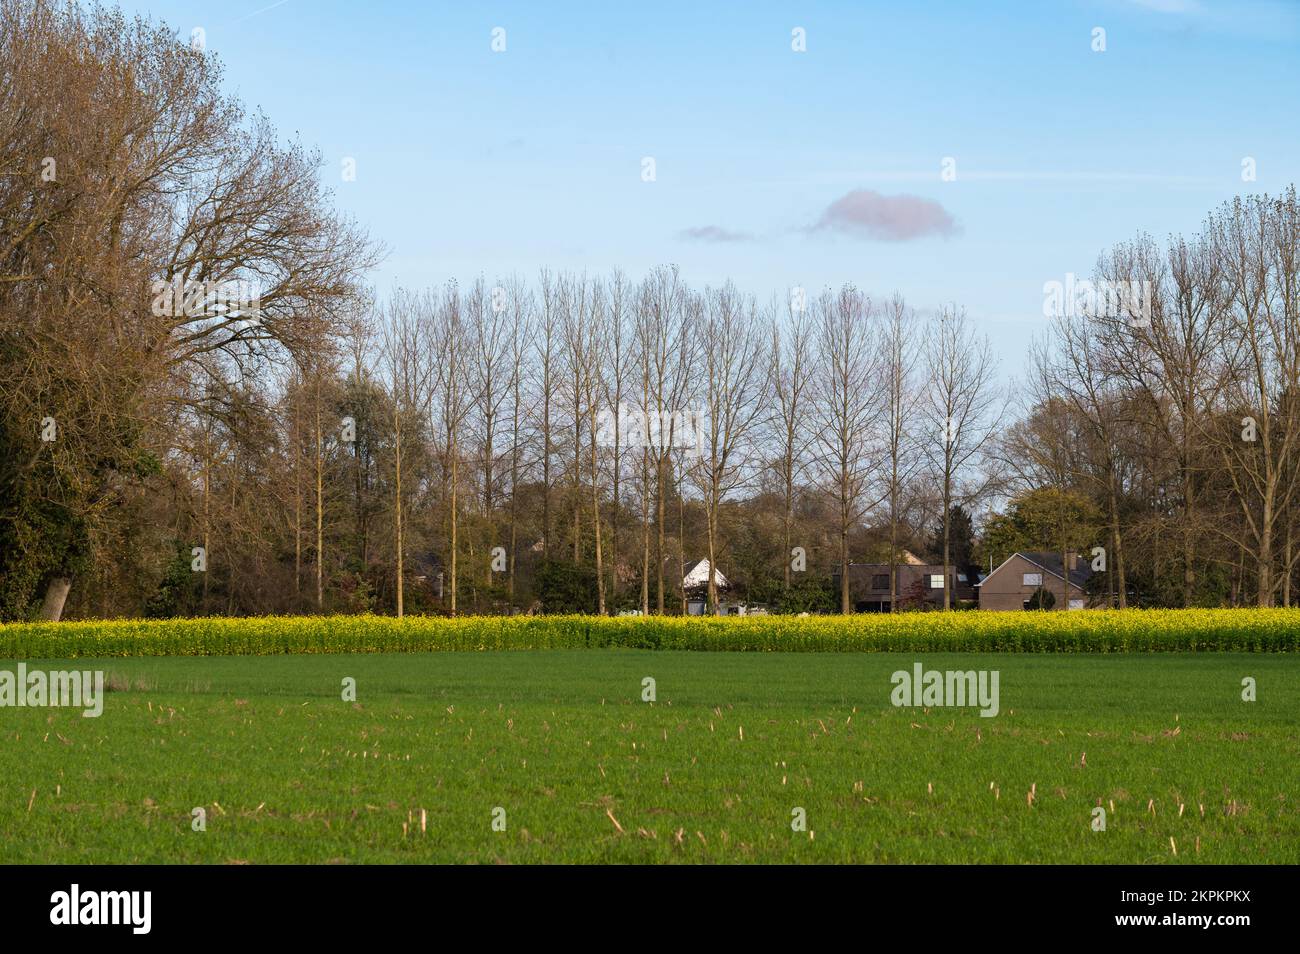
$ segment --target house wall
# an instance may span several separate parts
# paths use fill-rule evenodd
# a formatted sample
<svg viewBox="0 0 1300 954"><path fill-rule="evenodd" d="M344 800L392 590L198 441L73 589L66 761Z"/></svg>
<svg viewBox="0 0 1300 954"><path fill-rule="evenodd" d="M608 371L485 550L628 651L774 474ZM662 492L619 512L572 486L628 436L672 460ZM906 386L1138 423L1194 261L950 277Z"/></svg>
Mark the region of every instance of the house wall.
<svg viewBox="0 0 1300 954"><path fill-rule="evenodd" d="M852 564L850 578L850 601L855 608L870 606L872 611L889 611L890 595L888 583L881 587L873 587L873 577L877 575L888 576L889 564ZM919 580L925 584L925 603L932 607L942 606L943 589L930 589L928 584L930 575L942 575L944 569L938 565L922 565L898 564L897 588L900 602L906 600L914 583ZM954 585L952 600L972 601L978 597L978 591L968 582L955 581L956 568L949 568L949 579ZM834 572L832 578L835 594L839 595L839 572Z"/></svg>
<svg viewBox="0 0 1300 954"><path fill-rule="evenodd" d="M1016 554L984 580L980 590L980 608L985 610L1006 611L1022 611L1026 600L1031 598L1037 587L1023 585L1023 573L1042 573L1043 587L1055 596L1054 610L1066 610L1068 606L1065 595L1065 581ZM1070 599L1087 599L1078 586L1072 585L1070 589Z"/></svg>

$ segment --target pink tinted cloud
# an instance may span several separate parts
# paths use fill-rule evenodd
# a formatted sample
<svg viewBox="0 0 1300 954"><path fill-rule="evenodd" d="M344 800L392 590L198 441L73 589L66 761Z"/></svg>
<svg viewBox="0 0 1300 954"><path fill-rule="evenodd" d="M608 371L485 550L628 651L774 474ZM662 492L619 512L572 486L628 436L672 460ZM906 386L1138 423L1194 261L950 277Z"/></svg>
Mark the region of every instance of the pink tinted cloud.
<svg viewBox="0 0 1300 954"><path fill-rule="evenodd" d="M958 233L958 228L954 218L937 202L917 196L904 194L887 196L871 190L853 190L831 203L809 231L831 230L882 241L906 241L932 236L948 237Z"/></svg>
<svg viewBox="0 0 1300 954"><path fill-rule="evenodd" d="M751 234L731 230L713 225L708 225L683 229L679 234L680 238L692 240L710 242L744 242L752 240Z"/></svg>

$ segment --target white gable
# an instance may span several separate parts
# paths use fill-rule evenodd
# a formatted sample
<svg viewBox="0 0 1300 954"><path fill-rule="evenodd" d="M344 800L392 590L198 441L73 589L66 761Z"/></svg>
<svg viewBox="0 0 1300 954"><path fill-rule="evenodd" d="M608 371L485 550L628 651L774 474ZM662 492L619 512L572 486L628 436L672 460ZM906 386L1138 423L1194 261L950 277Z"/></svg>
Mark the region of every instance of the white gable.
<svg viewBox="0 0 1300 954"><path fill-rule="evenodd" d="M688 589L699 586L706 586L708 582L710 566L708 559L703 559L683 577L683 586ZM729 585L721 571L717 570L714 574L715 584L721 588Z"/></svg>

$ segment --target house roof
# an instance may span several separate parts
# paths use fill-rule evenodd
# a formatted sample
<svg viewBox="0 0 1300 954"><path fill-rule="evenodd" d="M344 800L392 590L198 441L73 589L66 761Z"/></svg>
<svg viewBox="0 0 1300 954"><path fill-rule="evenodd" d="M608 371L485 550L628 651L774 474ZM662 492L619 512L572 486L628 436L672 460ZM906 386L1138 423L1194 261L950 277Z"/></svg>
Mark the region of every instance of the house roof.
<svg viewBox="0 0 1300 954"><path fill-rule="evenodd" d="M709 576L709 562L706 558L683 564L683 586L688 589L695 587L707 585ZM720 588L727 588L730 584L720 569L714 569L715 584Z"/></svg>
<svg viewBox="0 0 1300 954"><path fill-rule="evenodd" d="M859 563L849 562L849 574L859 576L890 572L891 564L887 563ZM912 571L923 574L927 573L940 574L943 570L943 564L930 564L919 562L908 563L901 561L894 565L901 571ZM964 573L965 568L951 563L949 568L957 573ZM832 575L838 576L841 567L837 564L832 567Z"/></svg>
<svg viewBox="0 0 1300 954"><path fill-rule="evenodd" d="M1017 556L1060 579L1065 579L1061 552L1041 551L1017 551L984 578L986 580L997 574L1008 563ZM1084 587L1092 574L1091 564L1087 560L1077 559L1075 568L1069 572L1069 584L1080 588Z"/></svg>

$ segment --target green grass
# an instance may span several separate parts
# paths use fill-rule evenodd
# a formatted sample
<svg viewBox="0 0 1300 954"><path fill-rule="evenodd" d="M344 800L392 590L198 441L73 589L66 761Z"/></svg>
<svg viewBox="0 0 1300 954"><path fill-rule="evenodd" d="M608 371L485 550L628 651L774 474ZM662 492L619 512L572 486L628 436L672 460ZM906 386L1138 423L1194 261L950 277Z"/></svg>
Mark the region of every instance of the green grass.
<svg viewBox="0 0 1300 954"><path fill-rule="evenodd" d="M0 862L876 862L1295 863L1300 860L1300 660L1290 655L688 654L603 650L409 655L158 658L28 663L29 668L101 668L132 688L108 693L103 717L89 720L70 709L0 709ZM889 675L919 660L928 668L1000 670L1001 715L981 719L974 710L893 708ZM1092 832L1090 811L1100 798L1109 811L1107 832ZM1258 702L1240 701L1242 677L1258 680ZM357 679L358 703L339 699L344 676ZM207 808L207 832L191 831L191 809ZM794 807L806 809L809 833L790 830ZM657 679L657 702L640 701L644 676ZM496 806L506 809L506 832L491 830Z"/></svg>

